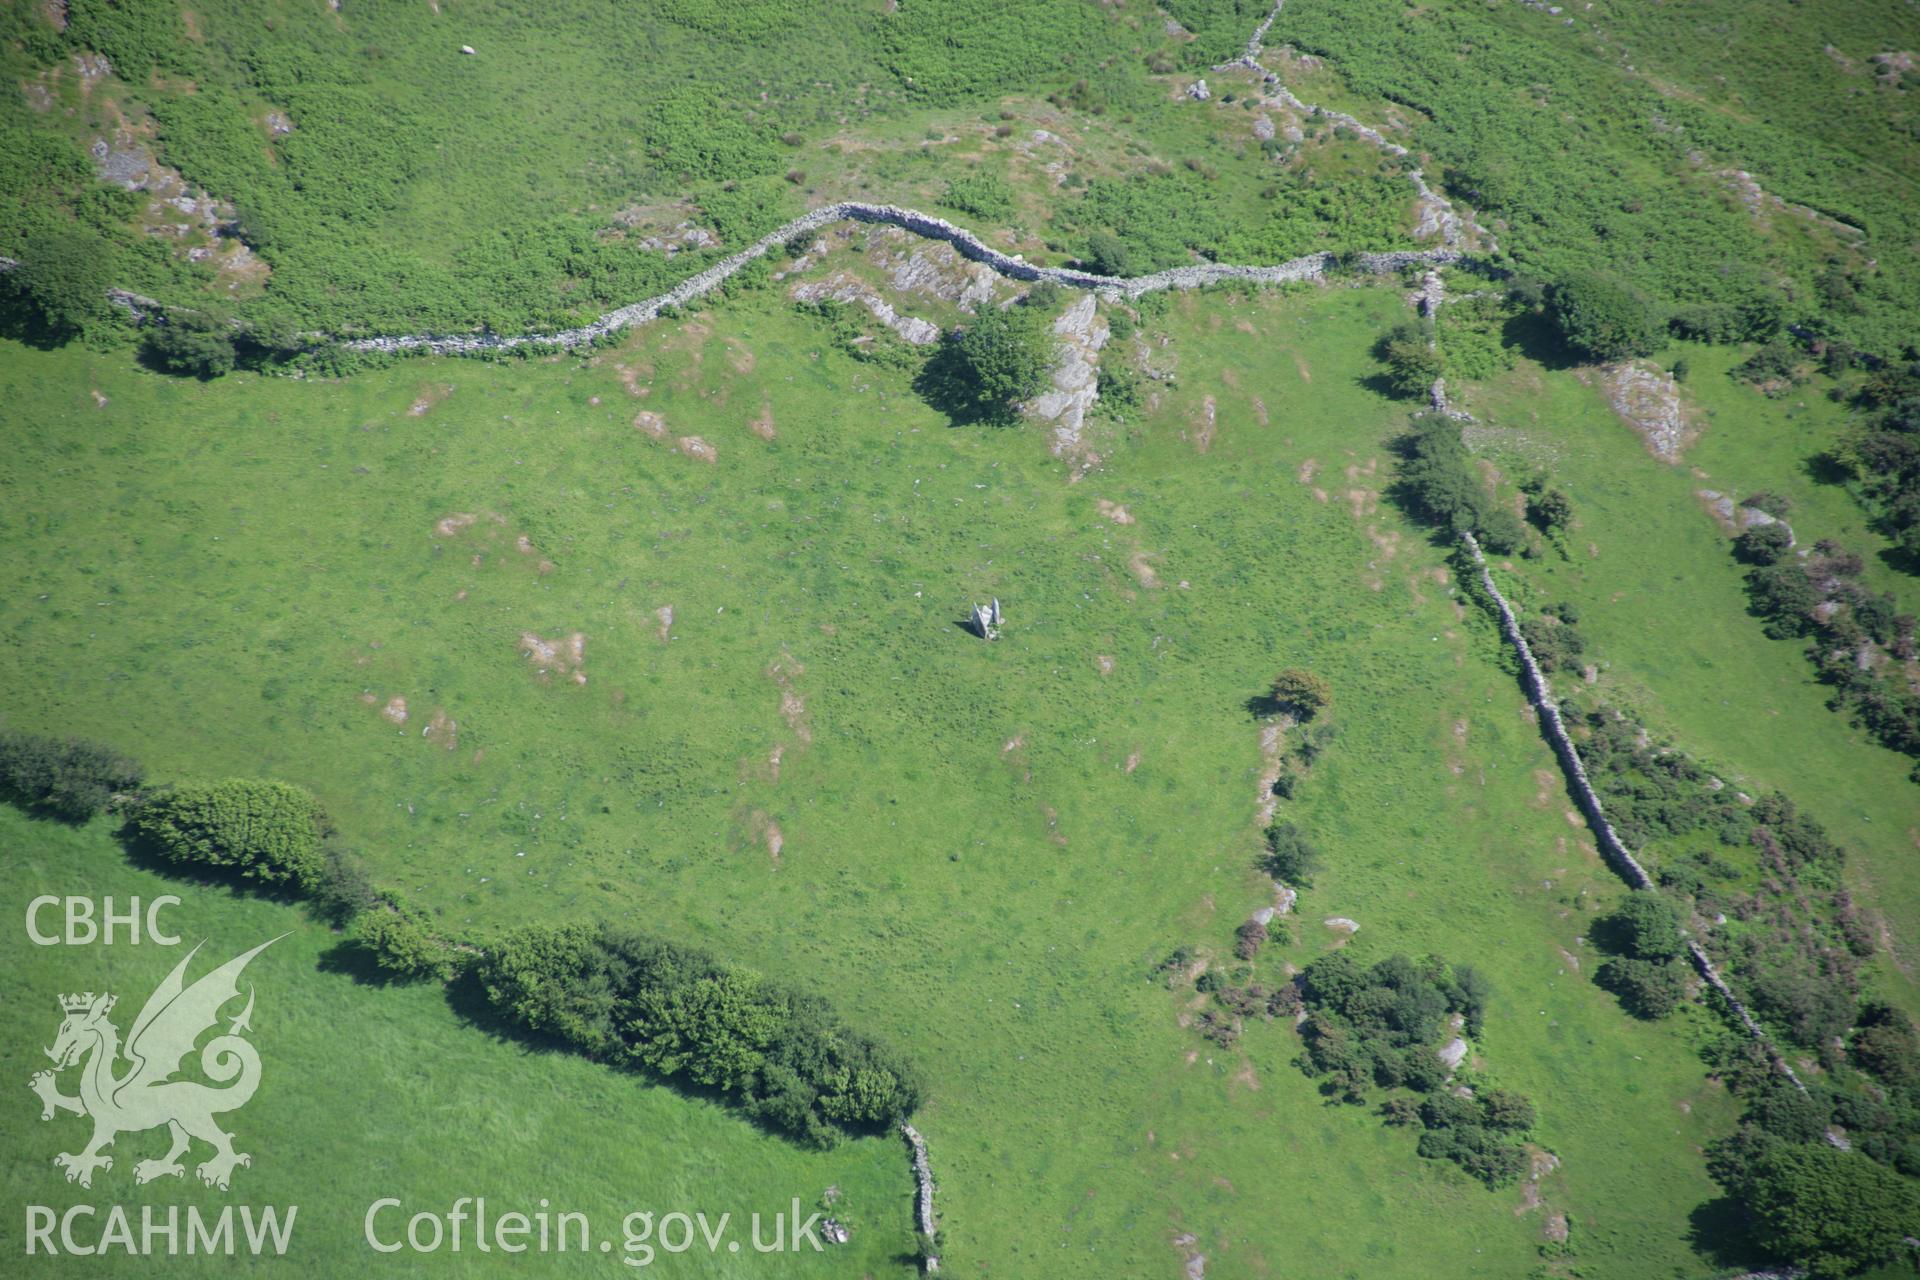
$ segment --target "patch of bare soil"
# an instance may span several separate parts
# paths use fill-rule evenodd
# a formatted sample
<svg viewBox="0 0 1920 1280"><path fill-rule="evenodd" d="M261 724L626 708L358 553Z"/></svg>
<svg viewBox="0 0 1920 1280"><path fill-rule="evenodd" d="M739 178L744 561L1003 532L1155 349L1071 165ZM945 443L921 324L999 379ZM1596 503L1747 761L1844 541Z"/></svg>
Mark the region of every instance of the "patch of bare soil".
<svg viewBox="0 0 1920 1280"><path fill-rule="evenodd" d="M1311 484L1320 467L1316 459L1308 458L1300 466L1296 474L1299 482L1303 484Z"/></svg>
<svg viewBox="0 0 1920 1280"><path fill-rule="evenodd" d="M751 839L765 848L772 865L777 868L781 865L784 836L778 823L763 810L754 809L747 822Z"/></svg>
<svg viewBox="0 0 1920 1280"><path fill-rule="evenodd" d="M109 398L97 389L91 389L90 394L97 408L103 408L107 406L109 402Z"/></svg>
<svg viewBox="0 0 1920 1280"><path fill-rule="evenodd" d="M1544 1203L1540 1189L1541 1181L1560 1166L1560 1161L1554 1154L1528 1143L1526 1148L1529 1160L1528 1174L1521 1186L1521 1203L1513 1210L1517 1217L1542 1207ZM1561 1222L1564 1240L1564 1217Z"/></svg>
<svg viewBox="0 0 1920 1280"><path fill-rule="evenodd" d="M1139 749L1135 749L1130 752L1123 765L1123 772L1129 776L1135 771L1141 762L1142 754Z"/></svg>
<svg viewBox="0 0 1920 1280"><path fill-rule="evenodd" d="M780 690L780 712L789 730L803 747L813 740L804 700L794 686L794 681L805 672L805 667L784 651L779 659L766 672Z"/></svg>
<svg viewBox="0 0 1920 1280"><path fill-rule="evenodd" d="M448 539L462 538L480 548L472 554L470 562L474 568L484 563L487 555L505 539L508 522L505 517L493 512L452 512L435 522L433 532L436 537ZM516 553L543 575L556 569L554 563L543 557L527 534L514 534L512 544ZM455 598L465 599L465 591Z"/></svg>
<svg viewBox="0 0 1920 1280"><path fill-rule="evenodd" d="M1263 427L1269 426L1269 413L1262 397L1254 396L1251 400L1251 407L1257 422Z"/></svg>
<svg viewBox="0 0 1920 1280"><path fill-rule="evenodd" d="M650 383L654 370L650 364L631 366L624 364L615 364L616 375L631 396L644 397L651 393Z"/></svg>
<svg viewBox="0 0 1920 1280"><path fill-rule="evenodd" d="M678 438L676 448L689 457L711 464L717 462L717 448L699 436L686 436Z"/></svg>
<svg viewBox="0 0 1920 1280"><path fill-rule="evenodd" d="M644 410L636 414L633 420L633 428L656 440L663 440L668 436L664 417L658 413Z"/></svg>
<svg viewBox="0 0 1920 1280"><path fill-rule="evenodd" d="M522 654L534 668L538 677L545 682L558 675L578 685L587 684L587 676L584 670L584 653L586 638L582 631L549 640L531 631L521 632L519 640Z"/></svg>
<svg viewBox="0 0 1920 1280"><path fill-rule="evenodd" d="M406 723L409 714L407 701L405 697L396 695L388 700L381 711L383 718L396 725L402 725Z"/></svg>
<svg viewBox="0 0 1920 1280"><path fill-rule="evenodd" d="M764 400L758 415L750 421L749 426L755 435L766 441L772 441L776 435L775 424L770 402Z"/></svg>
<svg viewBox="0 0 1920 1280"><path fill-rule="evenodd" d="M659 640L664 644L672 638L670 634L674 619L674 610L672 605L663 605L653 610L653 615L657 621L657 633Z"/></svg>
<svg viewBox="0 0 1920 1280"><path fill-rule="evenodd" d="M423 417L455 390L451 384L436 384L423 387L408 408L407 417Z"/></svg>
<svg viewBox="0 0 1920 1280"><path fill-rule="evenodd" d="M446 714L443 709L436 709L421 733L423 737L440 745L445 749L450 751L456 749L458 744L458 723Z"/></svg>
<svg viewBox="0 0 1920 1280"><path fill-rule="evenodd" d="M1136 550L1129 558L1128 563L1129 568L1143 587L1150 589L1156 589L1161 585L1157 573L1149 561L1150 553Z"/></svg>
<svg viewBox="0 0 1920 1280"><path fill-rule="evenodd" d="M1102 654L1095 657L1095 666L1103 677L1109 675L1113 672L1115 665L1114 660L1111 656Z"/></svg>
<svg viewBox="0 0 1920 1280"><path fill-rule="evenodd" d="M1204 396L1190 435L1196 451L1204 454L1209 451L1217 431L1217 402L1212 394Z"/></svg>
<svg viewBox="0 0 1920 1280"><path fill-rule="evenodd" d="M1133 515L1129 512L1125 506L1114 503L1106 499L1099 499L1096 504L1096 508L1102 517L1120 525L1129 525L1135 522Z"/></svg>

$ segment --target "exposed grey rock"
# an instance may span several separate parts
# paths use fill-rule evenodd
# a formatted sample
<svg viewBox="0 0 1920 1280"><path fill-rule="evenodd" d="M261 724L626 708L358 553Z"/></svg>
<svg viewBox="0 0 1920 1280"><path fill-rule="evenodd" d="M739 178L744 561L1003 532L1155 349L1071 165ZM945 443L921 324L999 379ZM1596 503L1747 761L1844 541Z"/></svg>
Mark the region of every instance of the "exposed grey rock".
<svg viewBox="0 0 1920 1280"><path fill-rule="evenodd" d="M1054 423L1051 447L1056 456L1067 456L1078 449L1086 415L1097 399L1098 354L1108 339L1109 327L1098 315L1095 295L1087 293L1067 308L1055 322L1051 330L1060 341L1057 363L1051 375L1052 388L1027 404L1027 413L1040 420Z"/></svg>
<svg viewBox="0 0 1920 1280"><path fill-rule="evenodd" d="M1698 434L1684 406L1678 384L1670 373L1647 361L1633 361L1607 366L1602 375L1601 388L1614 411L1641 436L1649 452L1664 462L1677 463Z"/></svg>
<svg viewBox="0 0 1920 1280"><path fill-rule="evenodd" d="M816 301L824 299L846 303L860 303L878 320L907 342L916 345L929 345L938 341L941 331L937 326L921 318L900 315L889 302L865 282L840 272L825 280L804 282L793 289L791 296L800 301Z"/></svg>
<svg viewBox="0 0 1920 1280"><path fill-rule="evenodd" d="M1275 126L1271 117L1264 115L1256 115L1252 128L1255 137L1263 141L1272 139L1275 135Z"/></svg>
<svg viewBox="0 0 1920 1280"><path fill-rule="evenodd" d="M1206 102L1211 96L1210 91L1204 78L1196 81L1187 88L1186 96L1195 101Z"/></svg>
<svg viewBox="0 0 1920 1280"><path fill-rule="evenodd" d="M1437 1057L1450 1072L1457 1070L1465 1059L1468 1052L1467 1040L1456 1036L1437 1052Z"/></svg>

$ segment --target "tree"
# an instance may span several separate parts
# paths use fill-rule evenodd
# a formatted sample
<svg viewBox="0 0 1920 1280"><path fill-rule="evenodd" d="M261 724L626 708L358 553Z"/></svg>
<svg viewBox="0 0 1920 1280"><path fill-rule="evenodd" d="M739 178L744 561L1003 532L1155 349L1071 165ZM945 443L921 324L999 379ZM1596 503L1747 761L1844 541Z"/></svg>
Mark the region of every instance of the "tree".
<svg viewBox="0 0 1920 1280"><path fill-rule="evenodd" d="M1637 959L1660 962L1675 959L1683 952L1685 943L1678 910L1670 900L1650 890L1634 890L1606 920L1606 929L1610 948Z"/></svg>
<svg viewBox="0 0 1920 1280"><path fill-rule="evenodd" d="M1749 563L1764 566L1774 564L1783 558L1794 544L1792 534L1784 523L1775 522L1755 525L1744 530L1734 540L1736 553L1741 559Z"/></svg>
<svg viewBox="0 0 1920 1280"><path fill-rule="evenodd" d="M307 892L319 883L325 869L321 840L324 817L317 800L307 791L287 783L252 779L230 779L212 783L179 785L153 795L140 807L135 819L136 831L154 850L169 861L224 870L245 879Z"/></svg>
<svg viewBox="0 0 1920 1280"><path fill-rule="evenodd" d="M984 305L972 323L952 341L973 399L992 416L1009 416L1020 403L1039 394L1046 387L1055 359L1057 345L1050 332L1050 317L1045 306L1031 301L1007 309Z"/></svg>
<svg viewBox="0 0 1920 1280"><path fill-rule="evenodd" d="M1131 249L1121 237L1111 231L1097 230L1088 237L1088 250L1084 261L1087 269L1097 274L1123 278L1133 275L1135 266Z"/></svg>
<svg viewBox="0 0 1920 1280"><path fill-rule="evenodd" d="M1686 970L1676 961L1652 961L1626 957L1613 957L1604 962L1596 972L1596 982L1619 997L1628 1012L1643 1019L1656 1020L1672 1013L1686 996Z"/></svg>
<svg viewBox="0 0 1920 1280"><path fill-rule="evenodd" d="M144 773L138 764L102 745L75 739L62 740L27 734L0 734L0 790L27 806L73 822L84 822L107 807L116 795L137 790Z"/></svg>
<svg viewBox="0 0 1920 1280"><path fill-rule="evenodd" d="M1322 864L1319 850L1291 823L1279 820L1268 827L1265 834L1268 851L1265 863L1270 874L1284 883L1298 887L1311 887L1313 876Z"/></svg>
<svg viewBox="0 0 1920 1280"><path fill-rule="evenodd" d="M1423 398L1427 396L1434 382L1443 375L1445 366L1444 355L1435 341L1431 322L1410 321L1397 326L1382 337L1375 346L1375 355L1388 365L1387 380L1397 394L1408 397Z"/></svg>
<svg viewBox="0 0 1920 1280"><path fill-rule="evenodd" d="M1920 1231L1920 1193L1913 1182L1861 1155L1824 1145L1805 1145L1752 1137L1720 1145L1709 1167L1742 1205L1753 1220L1757 1242L1773 1257L1806 1267L1814 1280L1837 1280L1895 1262L1906 1251L1905 1238Z"/></svg>
<svg viewBox="0 0 1920 1280"><path fill-rule="evenodd" d="M1664 344L1664 323L1651 304L1629 286L1600 275L1583 272L1572 274L1553 284L1547 291L1548 311L1567 346L1577 354L1594 361L1610 361L1648 355Z"/></svg>
<svg viewBox="0 0 1920 1280"><path fill-rule="evenodd" d="M233 370L236 358L235 331L228 318L209 310L173 312L164 323L153 326L146 331L143 347L151 360L170 373L207 379L221 376Z"/></svg>
<svg viewBox="0 0 1920 1280"><path fill-rule="evenodd" d="M1330 684L1322 677L1304 669L1292 668L1280 672L1274 679L1270 688L1270 698L1275 706L1291 714L1301 721L1309 721L1330 704L1332 695Z"/></svg>
<svg viewBox="0 0 1920 1280"><path fill-rule="evenodd" d="M70 336L101 327L111 319L111 306L105 294L113 279L113 245L97 234L73 224L45 227L29 235L21 253L21 265L9 274L10 282L57 334Z"/></svg>

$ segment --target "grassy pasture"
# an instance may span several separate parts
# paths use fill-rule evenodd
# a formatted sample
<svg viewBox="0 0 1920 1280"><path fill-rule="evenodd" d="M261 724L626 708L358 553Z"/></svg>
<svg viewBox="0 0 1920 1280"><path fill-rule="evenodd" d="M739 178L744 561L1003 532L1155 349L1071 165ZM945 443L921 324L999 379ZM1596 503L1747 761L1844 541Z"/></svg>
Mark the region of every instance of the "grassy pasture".
<svg viewBox="0 0 1920 1280"><path fill-rule="evenodd" d="M1895 596L1904 612L1920 607L1920 592L1876 553L1885 547L1840 485L1825 483L1811 458L1844 427L1845 413L1812 387L1773 401L1724 376L1740 353L1691 345L1683 350L1695 370L1684 388L1705 429L1678 466L1653 459L1592 386L1523 360L1513 372L1475 392L1471 406L1492 430L1489 452L1517 475L1544 463L1574 496L1579 516L1567 560L1553 555L1526 565L1522 573L1545 598L1577 603L1609 696L1641 711L1650 724L1751 792L1778 787L1816 815L1850 851L1856 894L1885 917L1892 962L1879 966L1888 993L1911 1009L1918 1000L1910 945L1920 912L1911 870L1916 844L1914 784L1906 780L1911 762L1877 744L1825 705L1829 691L1814 680L1801 642L1770 640L1747 610L1742 567L1695 491L1707 487L1744 497L1764 487L1793 500L1792 523L1803 542L1831 536L1866 555L1864 581Z"/></svg>
<svg viewBox="0 0 1920 1280"><path fill-rule="evenodd" d="M345 1274L372 1264L391 1275L512 1274L574 1260L479 1255L469 1246L460 1253L375 1255L362 1241L362 1220L374 1199L398 1196L412 1211L446 1212L458 1197L485 1193L496 1212L535 1208L541 1199L588 1214L595 1238L613 1238L617 1252L584 1262L582 1273L620 1274L621 1219L638 1209L769 1214L798 1195L809 1214L826 1188L838 1185L856 1230L848 1253L753 1255L754 1275L910 1275L910 1184L902 1177L903 1147L893 1138L862 1139L825 1153L805 1152L719 1108L558 1053L495 1038L463 1020L436 989L363 985L336 965L338 937L286 906L183 884L128 865L106 819L80 829L27 819L11 806L0 806L0 894L13 921L0 943L15 994L0 1012L9 1096L0 1127L10 1158L0 1178L8 1210L0 1222L0 1244L21 1275L88 1275L102 1272L101 1258L23 1258L23 1205L130 1204L138 1232L138 1204L193 1206L212 1216L225 1204L299 1206L287 1258L303 1275ZM223 1119L254 1164L237 1170L229 1193L204 1188L193 1175L134 1188L132 1164L165 1149L163 1131L122 1135L90 1191L66 1183L51 1158L86 1141L86 1122L66 1114L44 1123L24 1081L47 1064L38 1047L52 1042L63 991L111 990L121 998L115 1019L124 1034L147 995L192 944L207 939L190 978L263 940L291 931L246 970L257 992L253 1040L262 1055L262 1084L250 1104ZM164 916L183 946L38 947L17 926L29 899L44 893L143 898L174 892L184 900ZM208 1275L235 1266L231 1260L154 1257L119 1264L164 1276ZM740 1274L701 1248L654 1263L675 1276ZM390 1211L378 1221L384 1239L395 1219Z"/></svg>
<svg viewBox="0 0 1920 1280"><path fill-rule="evenodd" d="M820 325L766 293L648 331L590 362L409 363L347 381L164 381L109 357L8 348L0 372L17 447L3 465L7 718L20 727L101 736L141 755L158 778L266 772L312 786L380 876L456 930L479 935L526 919L625 918L831 994L854 1024L908 1047L928 1071L934 1099L919 1119L934 1152L951 1268L1072 1275L1173 1270L1188 1232L1214 1274L1512 1275L1532 1266L1546 1212L1570 1213L1582 1264L1597 1276L1693 1270L1687 1214L1712 1194L1697 1149L1731 1125L1730 1103L1700 1079L1692 1023L1636 1025L1588 981L1583 922L1619 892L1577 827L1484 619L1457 613L1436 552L1379 500L1403 410L1370 389L1369 339L1403 312L1393 289L1173 299L1143 332L1176 381L1138 421L1097 440L1108 466L1070 484L1035 430L950 429L893 374L841 355ZM1254 871L1259 732L1244 703L1288 664L1329 676L1342 736L1294 806L1331 865L1303 901L1295 965L1334 943L1321 918L1354 917L1362 955L1437 951L1484 968L1499 987L1481 1052L1491 1075L1540 1103L1540 1139L1563 1159L1535 1210L1413 1156L1408 1135L1317 1097L1286 1026L1255 1026L1232 1053L1210 1053L1148 970L1182 942L1219 949L1267 892ZM956 627L966 602L992 593L1009 608L1006 638L985 646ZM553 642L584 633L584 682L524 655L523 631ZM755 1146L714 1139L705 1149L721 1182ZM663 416L665 443L631 425L640 411ZM683 434L713 446L712 464L673 446Z"/></svg>

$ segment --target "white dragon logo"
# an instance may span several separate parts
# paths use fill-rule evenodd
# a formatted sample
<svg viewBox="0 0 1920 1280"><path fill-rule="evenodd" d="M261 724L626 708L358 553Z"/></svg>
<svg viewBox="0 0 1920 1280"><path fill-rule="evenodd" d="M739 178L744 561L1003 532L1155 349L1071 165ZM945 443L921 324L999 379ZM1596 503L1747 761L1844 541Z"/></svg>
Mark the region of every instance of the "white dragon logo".
<svg viewBox="0 0 1920 1280"><path fill-rule="evenodd" d="M112 1169L112 1158L101 1153L118 1135L167 1125L172 1146L163 1158L138 1161L133 1168L136 1184L185 1173L179 1160L195 1137L215 1148L212 1158L196 1168L202 1182L226 1190L235 1165L251 1165L250 1155L233 1150L232 1135L222 1130L213 1117L238 1109L252 1098L261 1076L257 1050L239 1034L249 1029L254 1000L250 985L245 1008L229 1022L228 1033L212 1038L199 1053L201 1071L224 1088L173 1078L203 1032L217 1024L221 1008L238 995L238 977L249 962L279 937L234 958L187 987L182 978L199 945L187 954L151 995L132 1026L123 1052L117 1028L107 1019L118 998L106 993L60 996L64 1017L53 1047L45 1051L56 1067L35 1073L29 1086L43 1100L42 1121L62 1110L93 1118L94 1136L81 1153L61 1153L53 1159L70 1181L89 1188L95 1169ZM55 1074L84 1060L77 1098L59 1093ZM122 1055L132 1066L122 1075L114 1072Z"/></svg>

